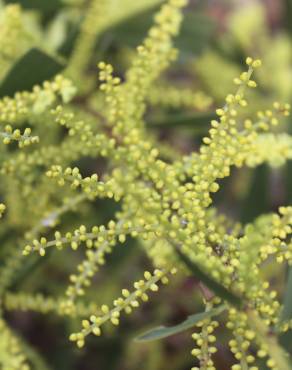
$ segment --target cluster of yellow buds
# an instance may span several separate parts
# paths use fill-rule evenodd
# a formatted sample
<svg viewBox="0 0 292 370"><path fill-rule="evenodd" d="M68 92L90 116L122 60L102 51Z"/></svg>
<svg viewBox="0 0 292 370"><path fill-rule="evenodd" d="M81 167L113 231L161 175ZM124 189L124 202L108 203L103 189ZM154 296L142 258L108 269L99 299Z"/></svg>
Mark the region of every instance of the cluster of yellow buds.
<svg viewBox="0 0 292 370"><path fill-rule="evenodd" d="M257 358L267 357L267 366L274 369L279 355L271 346L270 336L265 343L263 333L274 332L275 326L287 331L290 322L280 323L282 307L277 298L277 293L261 275L262 264L270 262L292 263L292 207L280 207L279 214L265 215L244 226L219 215L212 203L214 193L219 192L221 179L230 176L233 167L254 166L264 163L280 165L292 157L292 138L286 134L274 134L270 132L284 118L289 115L290 105L276 102L272 108L257 112L255 119L247 118L249 104L248 93L258 84L252 79L254 70L262 65L259 59L246 58L247 70L235 78L236 91L228 94L221 108L216 109L217 119L211 120L211 126L198 151L187 155L164 158L162 149L148 132L143 118L148 103L177 107L199 108L204 103L207 107L212 101L205 95L198 96L187 88L178 95L178 90L167 87L165 96L157 97L163 87L155 87L155 81L177 55L172 43L180 28L185 0L168 0L157 14L145 40L136 50L136 55L124 78L115 77L113 66L104 62L99 63L100 94L104 95L104 105L99 113L87 105L87 96L81 95L81 108L68 104L77 92L71 81L57 75L51 83L47 81L30 92L19 92L12 98L0 99L0 122L5 128L0 134L5 145L15 139L21 148L41 140L39 150L31 147L4 157L0 171L5 182L3 198L9 209L3 221L13 227L23 220L19 227L22 233L29 226L22 241L25 246L22 253L15 247L1 268L0 299L4 309L29 309L44 313L55 311L59 315L88 316L80 330L69 337L80 348L84 346L86 337L91 334L99 336L105 323L119 324L122 313L128 313L148 299L149 292L159 290L158 283L167 284L169 275L179 270L183 278L190 273L179 256L184 256L214 290L214 300L205 302L207 313L222 300L229 315L226 327L232 331L233 338L228 342L236 362L231 369L257 369L255 353L251 349L252 342L258 346ZM154 266L154 272L145 271L143 278L135 282L133 291L124 288L110 309L108 305L84 307L83 299L97 271L105 264L107 256L120 244L124 244L129 237L137 238ZM13 284L13 275L33 251L44 257L48 249L54 247L60 250L69 245L75 251L85 247L85 258L78 263L76 271L71 273L63 297L56 299L41 296L5 292ZM80 79L97 34L104 28L106 22L114 22L122 18L115 9L110 17L98 23L91 29L95 14L104 10L110 13L112 1L91 1L92 14L87 14L67 73ZM54 226L56 220L85 200L93 201L98 198L119 202L119 211L94 226L73 221L70 232L62 225L56 230L42 233L45 228ZM199 364L192 369L215 369L215 329L218 325L217 319L210 317L197 324L201 331L192 335L198 346L192 352ZM105 169L84 177L76 162L83 157L104 157L107 162ZM26 128L23 133L13 125L25 124L28 119L38 136L31 136L31 128ZM4 329L4 347L0 338L0 356L10 342L8 332ZM132 5L135 10L147 2L142 0ZM259 331L255 330L254 320L260 320ZM18 361L18 369L25 370L27 366ZM0 203L0 217L6 209ZM237 298L236 305L230 296Z"/></svg>
<svg viewBox="0 0 292 370"><path fill-rule="evenodd" d="M150 94L147 98L150 104L154 106L164 106L174 108L183 108L201 110L205 110L211 106L213 102L212 98L207 95L201 91L192 92L192 89L186 88L177 88L167 84L163 83L160 85L154 86L151 90Z"/></svg>
<svg viewBox="0 0 292 370"><path fill-rule="evenodd" d="M56 180L60 186L64 186L66 182L70 183L72 188L76 190L79 186L88 196L101 198L105 197L112 198L114 197L116 201L120 200L119 194L117 194L116 190L119 186L115 186L115 181L112 179L106 182L98 181L98 175L94 174L89 177L83 178L82 177L77 167L73 168L68 167L63 171L62 167L56 165L51 167L51 169L45 174L50 178L52 178Z"/></svg>
<svg viewBox="0 0 292 370"><path fill-rule="evenodd" d="M242 368L247 367L254 370L258 370L258 367L252 365L255 360L255 356L248 354L248 350L250 346L251 342L256 336L255 332L247 327L247 317L245 313L238 312L234 309L229 309L229 316L227 324L227 327L232 330L234 336L229 342L229 347L235 358L239 363L232 366L232 370L237 370Z"/></svg>
<svg viewBox="0 0 292 370"><path fill-rule="evenodd" d="M192 350L191 354L198 359L199 363L199 367L196 366L191 368L191 370L197 370L201 369L216 370L214 363L212 359L212 355L216 353L218 349L214 345L216 341L216 338L214 334L214 330L220 325L216 320L207 319L199 322L195 325L200 329L200 333L192 333L192 339L195 340L197 347ZM206 311L210 310L214 304L210 302L206 302Z"/></svg>
<svg viewBox="0 0 292 370"><path fill-rule="evenodd" d="M1 135L3 139L3 143L7 145L11 143L11 141L17 141L18 143L19 148L22 148L39 142L39 137L37 136L31 136L31 130L30 128L26 128L23 133L22 135L19 129L16 129L14 131L10 125L6 125L3 132L0 132L0 137Z"/></svg>
<svg viewBox="0 0 292 370"><path fill-rule="evenodd" d="M67 314L63 307L63 298L58 299L51 297L46 297L41 294L31 295L24 293L7 293L4 297L4 302L3 302L5 309L9 310L13 310L15 309L23 311L31 311L38 312L43 314L54 313L60 316L63 316ZM93 313L98 311L98 306L93 302L77 302L74 307L74 312L70 312L70 316L82 317L87 316Z"/></svg>
<svg viewBox="0 0 292 370"><path fill-rule="evenodd" d="M25 356L23 355L21 346L18 339L6 325L4 321L0 318L0 329L1 333L0 342L0 350L1 356L0 361L2 369L21 370L29 370L31 369Z"/></svg>
<svg viewBox="0 0 292 370"><path fill-rule="evenodd" d="M128 314L132 312L133 309L139 307L139 300L148 301L148 291L156 292L160 287L156 284L160 281L164 284L168 284L168 280L167 276L170 272L156 269L153 274L147 271L144 274L144 278L138 281L133 284L135 290L132 292L126 289L122 289L122 297L117 298L114 302L114 308L110 309L107 305L100 306L103 314L104 315L100 316L91 315L89 320L83 320L82 324L83 328L80 332L71 334L70 339L72 341L76 341L78 347L83 347L85 342L85 337L91 333L97 336L101 335L101 331L100 327L109 320L114 325L119 325L120 315L123 311ZM177 270L171 270L172 275Z"/></svg>
<svg viewBox="0 0 292 370"><path fill-rule="evenodd" d="M111 253L113 248L118 243L124 244L128 235L134 236L147 237L147 234L152 231L148 228L144 229L141 225L135 226L130 220L126 221L124 217L123 220L117 223L112 220L108 223L108 228L102 227L102 226L98 228L98 236L95 242L90 239L86 240L87 247L91 249L86 252L86 258L82 263L78 265L77 270L78 272L70 276L70 284L66 291L67 298L64 306L69 313L74 307L76 298L85 295L85 288L88 288L91 284L91 280L97 271L99 267L105 264L105 255ZM75 241L74 247L78 245Z"/></svg>
<svg viewBox="0 0 292 370"><path fill-rule="evenodd" d="M2 203L0 203L0 217L2 217L4 212L5 212L6 208L6 206Z"/></svg>
<svg viewBox="0 0 292 370"><path fill-rule="evenodd" d="M5 97L0 100L0 122L1 124L5 123L12 124L23 122L29 118L29 119L46 111L51 107L53 103L59 99L68 103L74 96L76 92L76 89L70 80L67 79L60 75L57 75L53 81L46 81L40 86L35 86L32 92L17 92L13 98Z"/></svg>
<svg viewBox="0 0 292 370"><path fill-rule="evenodd" d="M26 23L26 19L23 17L24 13L21 8L20 4L9 4L4 7L1 3L0 24L1 31L0 38L0 62L1 70L0 75L1 81L5 75L10 68L12 63L26 51L36 40L35 36L28 27Z"/></svg>

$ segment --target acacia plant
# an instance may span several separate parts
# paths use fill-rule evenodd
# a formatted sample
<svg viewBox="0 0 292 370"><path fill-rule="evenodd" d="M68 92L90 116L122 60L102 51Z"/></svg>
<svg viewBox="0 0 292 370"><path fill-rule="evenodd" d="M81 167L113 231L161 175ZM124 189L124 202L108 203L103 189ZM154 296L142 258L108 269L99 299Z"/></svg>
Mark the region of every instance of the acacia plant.
<svg viewBox="0 0 292 370"><path fill-rule="evenodd" d="M291 330L292 322L286 315L281 296L272 286L273 274L264 274L266 266L280 264L283 268L292 263L292 207L283 205L277 213L263 214L251 223L243 225L221 213L213 203L214 194L220 190L222 179L230 176L236 168L255 167L265 163L271 166L281 166L292 157L292 138L278 128L289 114L289 104L276 102L257 112L249 108L257 85L253 73L262 66L259 59L248 57L241 74L234 79L234 88L216 111L217 118L213 118L199 148L184 154L159 139L147 125L150 110L162 107L180 107L185 110L209 109L213 100L202 92L174 86L165 78L165 71L176 60L175 38L179 32L187 0L167 0L161 5L144 40L130 56L130 65L124 74L115 73L113 65L98 60L99 92L89 66L96 39L103 31L128 16L162 1L121 1L124 6L115 6L113 1L92 0L85 16L72 52L61 75L50 76L48 80L27 90L21 90L0 99L1 147L1 203L0 328L0 368L6 370L46 369L46 365L9 324L7 313L16 310L30 310L47 314L55 313L73 320L80 317L80 324L67 339L81 349L92 334L98 342L109 324L116 326L129 314L151 298L159 290L171 290L172 282L194 276L199 282L199 293L206 311L196 312L181 324L171 327L162 327L148 331L136 339L141 342L161 339L188 329L194 341L192 369L216 369L214 356L227 328L230 338L226 345L234 356L233 369L272 369L287 370L291 368L289 355L279 342L280 334ZM104 267L110 254L116 249L126 249L129 239L134 239L151 261L152 271L144 270L133 284L129 283L110 304L103 304L94 292L98 285L94 278ZM8 5L2 9L0 45L2 79L28 49L40 47L48 35L26 29L28 15L17 5ZM19 280L32 273L37 263L49 285L59 285L51 295L19 288ZM65 272L70 271L68 282L61 282L45 269L47 255L68 255L69 266L64 266ZM99 197L117 203L115 214L104 224L95 224L97 210L94 205ZM105 158L99 173L83 174L77 165L84 158ZM45 52L56 55L52 45ZM72 7L78 7L80 2L74 1ZM186 296L191 303L194 297Z"/></svg>

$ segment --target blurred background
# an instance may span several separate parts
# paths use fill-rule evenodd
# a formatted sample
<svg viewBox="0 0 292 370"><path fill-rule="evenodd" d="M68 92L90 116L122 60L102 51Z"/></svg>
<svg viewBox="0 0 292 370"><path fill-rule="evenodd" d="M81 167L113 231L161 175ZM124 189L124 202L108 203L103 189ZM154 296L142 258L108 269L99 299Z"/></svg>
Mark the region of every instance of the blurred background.
<svg viewBox="0 0 292 370"><path fill-rule="evenodd" d="M185 14L181 33L176 40L176 46L180 52L178 58L161 81L161 86L167 85L190 89L198 94L191 110L178 107L161 107L160 103L155 104L155 93L152 98L152 106L147 114L146 121L151 133L158 136L165 149L173 147L181 155L197 149L216 108L223 105L225 96L234 91L233 80L243 69L246 56L261 58L264 64L255 77L260 87L250 97L249 115L259 110L268 108L274 100L286 103L292 103L292 0L191 0ZM140 344L133 341L136 335L155 325L170 325L180 322L188 315L199 311L202 307L197 286L198 282L191 278L184 280L179 279L163 289L139 310L122 320L119 328L108 327L106 335L101 338L91 337L83 350L77 350L68 340L68 336L79 324L79 319L73 320L27 312L14 312L6 315L9 323L34 346L47 361L51 369L62 370L186 370L196 365L189 352L194 345L189 333L183 333L165 340ZM278 206L292 204L292 163L283 167L271 169L264 165L254 169L234 170L229 178L223 181L222 186L214 201L221 212L243 223L251 221L260 214L276 210ZM87 5L84 0L18 0L25 11L28 27L41 34L47 44L65 58L70 58ZM102 59L112 63L117 74L122 76L129 65L135 48L144 38L157 8L152 8L106 30L96 41L96 46L89 65L88 74L97 81L96 63ZM131 240L125 247L117 248L109 258L106 266L97 275L88 296L98 303L109 303L144 270L150 267L150 263L137 246L137 241ZM14 290L38 291L44 294L61 295L68 276L80 259L78 253L67 255L67 251L50 254L42 265L37 267L15 283ZM89 220L95 224L103 223L110 219L116 209L116 205L108 200L81 207L77 213L71 212L61 221L73 227ZM217 370L229 370L233 361L232 354L227 350L228 334L222 326L216 357ZM85 174L101 173L106 165L103 161L85 158L77 163ZM285 271L278 271L273 283L281 291L285 281ZM291 119L281 125L279 130L292 133ZM93 110L97 98L92 94L91 105ZM2 7L7 3L13 3L17 1L2 1ZM157 101L161 100L162 89L158 94Z"/></svg>

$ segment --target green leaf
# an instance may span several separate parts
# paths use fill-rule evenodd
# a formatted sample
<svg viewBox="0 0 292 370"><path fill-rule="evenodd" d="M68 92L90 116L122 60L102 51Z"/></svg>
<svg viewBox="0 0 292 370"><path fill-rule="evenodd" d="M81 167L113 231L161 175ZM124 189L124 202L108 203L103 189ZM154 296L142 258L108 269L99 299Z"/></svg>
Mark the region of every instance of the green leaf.
<svg viewBox="0 0 292 370"><path fill-rule="evenodd" d="M216 26L215 22L210 17L196 12L188 11L185 15L182 25L180 34L178 36L175 41L175 46L180 50L187 54L198 54L208 45L215 30ZM109 32L112 33L114 41L119 44L126 45L130 47L135 47L141 43L153 23L153 19L157 6L149 11L136 15L113 27Z"/></svg>
<svg viewBox="0 0 292 370"><path fill-rule="evenodd" d="M65 66L65 64L55 59L49 55L38 49L32 48L26 53L13 65L0 85L0 97L7 96L13 96L18 91L22 91L31 90L34 85L40 84L58 74Z"/></svg>
<svg viewBox="0 0 292 370"><path fill-rule="evenodd" d="M270 187L269 178L270 168L265 164L252 170L252 175L250 179L250 183L245 184L246 187L249 187L249 191L247 192L247 196L242 201L241 212L241 216L240 221L245 224L253 221L257 217L261 214L268 213L271 206L269 203L271 197L270 194L271 193L269 187Z"/></svg>
<svg viewBox="0 0 292 370"><path fill-rule="evenodd" d="M281 322L287 321L292 319L292 268L290 265L288 272L287 280L284 298L282 314L281 315ZM282 346L289 350L291 349L292 335L292 331L290 330L285 333L281 334L280 338L280 342Z"/></svg>
<svg viewBox="0 0 292 370"><path fill-rule="evenodd" d="M292 267L289 267L287 279L287 281L285 293L283 305L283 309L281 317L281 321L284 321L292 319Z"/></svg>
<svg viewBox="0 0 292 370"><path fill-rule="evenodd" d="M292 26L291 22L292 12L292 0L284 0L284 9L283 13L285 17L285 21L287 28L287 29L290 33L291 36L292 34Z"/></svg>
<svg viewBox="0 0 292 370"><path fill-rule="evenodd" d="M285 178L285 195L286 193L284 204L291 204L292 202L292 161L288 161L285 167L284 169L283 167L283 171ZM287 130L290 135L292 135L292 130L291 119L290 122L287 123ZM291 1L291 15L292 13L292 0ZM291 25L291 38L292 36L292 23ZM292 103L291 99L290 101L290 105Z"/></svg>
<svg viewBox="0 0 292 370"><path fill-rule="evenodd" d="M9 3L14 3L18 2L24 10L25 9L35 9L43 12L47 12L56 10L63 6L64 6L64 4L62 0L11 0L7 0L4 2Z"/></svg>
<svg viewBox="0 0 292 370"><path fill-rule="evenodd" d="M74 48L74 46L80 32L80 27L82 22L81 20L75 24L70 24L69 22L68 26L67 35L64 41L59 47L57 51L59 55L61 55L66 58L69 58Z"/></svg>
<svg viewBox="0 0 292 370"><path fill-rule="evenodd" d="M215 114L211 112L206 112L202 113L198 113L180 114L174 114L168 115L162 119L156 120L151 120L148 122L148 126L160 128L177 127L175 126L184 127L190 127L194 126L199 127L203 129L208 130L211 120L216 118Z"/></svg>
<svg viewBox="0 0 292 370"><path fill-rule="evenodd" d="M47 28L46 34L46 38L47 46L50 50L58 50L64 43L66 39L67 35L67 20L66 13L61 11L58 14L49 24Z"/></svg>
<svg viewBox="0 0 292 370"><path fill-rule="evenodd" d="M46 261L47 263L52 253L52 252L51 248L49 250L44 257L39 258L41 257L38 255L33 255L29 257L31 258L24 257L22 263L23 261L21 268L19 268L13 277L11 284L8 288L12 291L16 291L19 290L24 281L36 270L43 266Z"/></svg>
<svg viewBox="0 0 292 370"><path fill-rule="evenodd" d="M154 328L146 332L135 339L135 341L139 342L152 341L157 340L171 336L177 334L195 326L195 324L201 321L212 317L221 313L226 309L226 305L220 305L218 307L202 313L196 314L189 316L186 320L179 324L174 326L169 327L161 326Z"/></svg>
<svg viewBox="0 0 292 370"><path fill-rule="evenodd" d="M182 262L184 263L193 274L196 277L208 287L212 291L219 297L237 307L241 308L243 305L242 299L238 296L214 280L214 279L210 278L208 274L201 270L201 268L192 261L181 251L179 247L175 246L174 247Z"/></svg>
<svg viewBox="0 0 292 370"><path fill-rule="evenodd" d="M210 17L196 11L189 11L185 13L182 25L181 30L179 35L175 41L175 46L186 54L198 54L202 52L211 42L217 26L214 20Z"/></svg>

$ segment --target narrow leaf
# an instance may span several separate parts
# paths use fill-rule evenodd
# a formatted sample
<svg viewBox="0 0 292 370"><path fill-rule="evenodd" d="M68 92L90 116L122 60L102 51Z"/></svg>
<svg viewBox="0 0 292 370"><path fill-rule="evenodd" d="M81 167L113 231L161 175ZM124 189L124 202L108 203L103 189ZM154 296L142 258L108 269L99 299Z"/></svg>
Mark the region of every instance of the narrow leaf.
<svg viewBox="0 0 292 370"><path fill-rule="evenodd" d="M283 309L281 317L281 321L289 320L292 319L292 267L289 267L287 279L286 287L283 305Z"/></svg>
<svg viewBox="0 0 292 370"><path fill-rule="evenodd" d="M268 166L264 164L254 169L250 179L249 184L248 181L245 185L247 189L247 196L242 200L241 213L241 222L245 224L253 221L259 214L268 213L271 206L269 203L271 199L271 193L269 177L270 177L270 170ZM256 207L252 206L255 204L258 206Z"/></svg>
<svg viewBox="0 0 292 370"><path fill-rule="evenodd" d="M177 334L195 326L195 324L205 319L207 319L219 314L226 309L226 305L220 305L218 307L202 313L196 314L189 316L186 320L179 324L174 326L169 327L161 326L154 328L146 332L135 339L135 341L139 342L152 341L157 340L171 336Z"/></svg>
<svg viewBox="0 0 292 370"><path fill-rule="evenodd" d="M6 3L20 3L21 7L25 9L29 9L38 10L44 12L51 12L57 10L65 5L65 3L61 0L46 0L48 1L42 0L6 0Z"/></svg>
<svg viewBox="0 0 292 370"><path fill-rule="evenodd" d="M175 44L178 49L185 54L192 55L201 53L211 41L217 26L212 18L200 13L192 11L187 11L183 20L180 34L175 38ZM130 47L135 47L140 44L141 41L152 24L154 15L157 7L154 7L148 11L141 12L116 25L111 29L109 30L113 35L115 42L122 45L126 45Z"/></svg>
<svg viewBox="0 0 292 370"><path fill-rule="evenodd" d="M32 273L44 265L45 261L46 263L50 257L52 253L52 249L49 249L45 256L40 258L40 256L38 255L34 255L29 258L25 257L22 262L22 266L18 269L14 275L10 285L9 288L11 291L15 291L19 290L19 289L28 277L32 275Z"/></svg>
<svg viewBox="0 0 292 370"><path fill-rule="evenodd" d="M34 85L40 84L58 74L66 65L61 62L56 60L52 57L40 50L35 48L32 48L19 59L12 67L0 85L0 97L7 96L13 96L18 91L24 91L31 90Z"/></svg>
<svg viewBox="0 0 292 370"><path fill-rule="evenodd" d="M285 15L285 21L287 28L287 29L290 33L291 36L292 34L292 26L291 22L292 12L292 0L284 0L284 10L283 14Z"/></svg>
<svg viewBox="0 0 292 370"><path fill-rule="evenodd" d="M216 118L216 115L213 113L207 112L205 113L174 114L164 117L163 119L150 121L148 124L151 127L163 128L174 127L178 126L181 127L195 127L199 126L203 129L207 131L209 127L209 124L211 120Z"/></svg>
<svg viewBox="0 0 292 370"><path fill-rule="evenodd" d="M211 278L206 273L202 271L200 267L198 266L192 261L181 251L179 247L174 246L177 253L181 260L189 269L193 274L196 277L208 287L212 291L219 297L237 307L242 307L243 303L241 298Z"/></svg>

